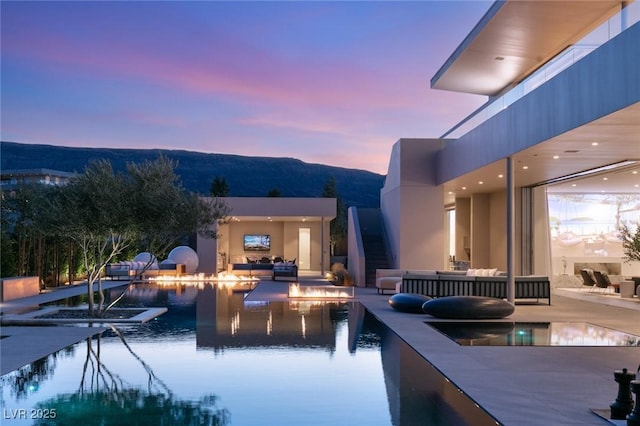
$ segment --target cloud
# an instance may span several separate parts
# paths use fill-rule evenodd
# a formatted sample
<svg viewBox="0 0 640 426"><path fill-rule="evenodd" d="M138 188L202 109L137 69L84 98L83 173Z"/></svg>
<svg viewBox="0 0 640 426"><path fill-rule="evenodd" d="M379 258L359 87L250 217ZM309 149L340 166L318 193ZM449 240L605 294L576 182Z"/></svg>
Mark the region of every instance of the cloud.
<svg viewBox="0 0 640 426"><path fill-rule="evenodd" d="M81 146L163 147L250 155L295 156L306 161L333 160L385 173L391 145L401 137L437 137L481 103L476 97L429 90L429 79L487 7L465 2L256 2L2 2L2 75L3 137L10 134L14 140Z"/></svg>

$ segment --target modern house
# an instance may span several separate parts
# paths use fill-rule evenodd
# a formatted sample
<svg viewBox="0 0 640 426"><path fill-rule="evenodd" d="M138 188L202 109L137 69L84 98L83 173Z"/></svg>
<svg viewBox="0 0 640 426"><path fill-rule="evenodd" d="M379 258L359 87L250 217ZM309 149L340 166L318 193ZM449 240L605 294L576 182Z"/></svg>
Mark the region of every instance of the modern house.
<svg viewBox="0 0 640 426"><path fill-rule="evenodd" d="M244 197L225 197L221 199L232 209L227 223L218 226L219 238L214 240L198 236L196 245L199 258L198 272L210 274L228 270L229 265L267 258L271 260L278 258L285 260L294 260L301 273L316 273L323 274L330 269L330 223L336 216L337 202L335 198Z"/></svg>
<svg viewBox="0 0 640 426"><path fill-rule="evenodd" d="M640 264L624 262L617 230L619 225L640 222L640 3L632 1L515 1L496 1L431 79L431 88L487 96L487 103L440 137L429 139L400 139L392 148L385 184L381 192L380 215L391 269L451 269L454 259L472 268L497 268L516 275L535 274L549 275L556 286L564 277L573 277L581 268L592 264L618 275L640 275ZM363 248L357 208L349 211L349 264L358 284L365 283L366 252Z"/></svg>

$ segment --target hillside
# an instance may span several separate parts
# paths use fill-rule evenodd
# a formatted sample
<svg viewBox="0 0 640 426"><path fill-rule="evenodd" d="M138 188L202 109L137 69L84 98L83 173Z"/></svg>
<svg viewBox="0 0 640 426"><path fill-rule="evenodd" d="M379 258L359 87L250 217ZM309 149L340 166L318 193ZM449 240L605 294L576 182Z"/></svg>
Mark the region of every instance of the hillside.
<svg viewBox="0 0 640 426"><path fill-rule="evenodd" d="M330 177L334 177L339 194L346 206L369 207L378 207L380 191L384 182L384 176L367 171L307 163L291 158L255 157L221 154L210 154L178 150L134 149L75 148L46 145L23 144L12 142L0 142L0 170L15 169L44 168L70 172L81 172L90 161L102 159L110 160L115 170L122 170L128 162L139 162L145 160L152 160L162 154L177 162L176 172L181 178L185 188L203 195L208 195L211 182L217 176L225 177L230 189L230 196L264 196L273 188L279 189L283 197L320 197L325 184Z"/></svg>

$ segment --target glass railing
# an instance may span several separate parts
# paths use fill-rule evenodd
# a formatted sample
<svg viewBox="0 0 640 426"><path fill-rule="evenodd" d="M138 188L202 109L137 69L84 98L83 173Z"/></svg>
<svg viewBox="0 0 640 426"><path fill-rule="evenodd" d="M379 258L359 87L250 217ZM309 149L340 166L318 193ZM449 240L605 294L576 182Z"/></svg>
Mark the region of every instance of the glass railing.
<svg viewBox="0 0 640 426"><path fill-rule="evenodd" d="M640 2L635 1L629 5L594 30L574 45L561 53L522 82L509 91L477 110L440 137L456 139L464 135L538 87L574 64L597 48L621 33L625 29L640 21Z"/></svg>

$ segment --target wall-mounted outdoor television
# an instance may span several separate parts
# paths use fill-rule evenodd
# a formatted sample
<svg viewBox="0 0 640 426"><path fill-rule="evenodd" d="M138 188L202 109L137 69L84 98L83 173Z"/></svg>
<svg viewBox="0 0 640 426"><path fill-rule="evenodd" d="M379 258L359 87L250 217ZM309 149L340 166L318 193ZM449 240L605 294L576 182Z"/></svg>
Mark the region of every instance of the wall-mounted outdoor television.
<svg viewBox="0 0 640 426"><path fill-rule="evenodd" d="M244 251L257 251L261 252L263 251L267 252L270 251L270 235L262 234L245 234L243 237L243 243Z"/></svg>

